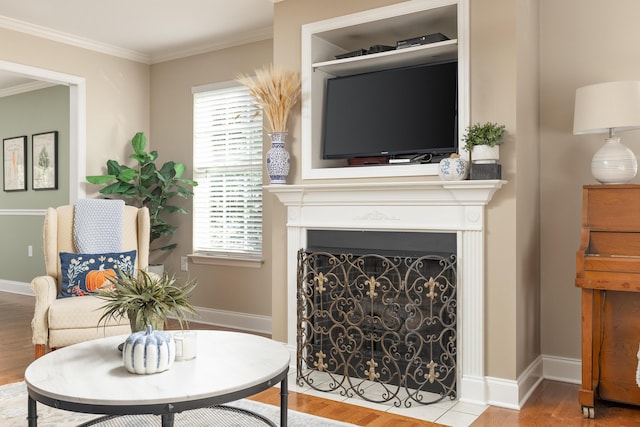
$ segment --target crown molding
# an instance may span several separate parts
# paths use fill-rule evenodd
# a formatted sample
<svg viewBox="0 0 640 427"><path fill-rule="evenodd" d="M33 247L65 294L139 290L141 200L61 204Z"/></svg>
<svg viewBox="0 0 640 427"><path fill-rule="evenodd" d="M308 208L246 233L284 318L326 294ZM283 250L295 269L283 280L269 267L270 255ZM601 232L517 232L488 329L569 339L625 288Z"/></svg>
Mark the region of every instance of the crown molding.
<svg viewBox="0 0 640 427"><path fill-rule="evenodd" d="M154 55L151 56L149 63L154 64L182 58L210 52L260 41L271 39L273 38L273 26L268 26L243 34L242 38L235 37L223 38L217 38L214 42L204 43L198 46L188 48L171 52Z"/></svg>
<svg viewBox="0 0 640 427"><path fill-rule="evenodd" d="M34 36L66 44L122 58L147 64L151 63L149 55L92 40L75 35L59 31L53 30L49 28L26 22L2 16L0 16L0 28L3 28L20 32Z"/></svg>
<svg viewBox="0 0 640 427"><path fill-rule="evenodd" d="M149 55L100 42L26 22L6 17L0 15L0 28L3 28L78 47L150 65L232 47L273 38L273 30L272 26L262 28L243 35L242 38L232 37L225 39L218 39L214 42L184 49L179 49L155 55ZM275 3L283 0L267 0Z"/></svg>
<svg viewBox="0 0 640 427"><path fill-rule="evenodd" d="M35 81L33 82L26 83L3 89L0 89L0 98L10 96L42 89L55 86L57 85L54 83L43 81Z"/></svg>

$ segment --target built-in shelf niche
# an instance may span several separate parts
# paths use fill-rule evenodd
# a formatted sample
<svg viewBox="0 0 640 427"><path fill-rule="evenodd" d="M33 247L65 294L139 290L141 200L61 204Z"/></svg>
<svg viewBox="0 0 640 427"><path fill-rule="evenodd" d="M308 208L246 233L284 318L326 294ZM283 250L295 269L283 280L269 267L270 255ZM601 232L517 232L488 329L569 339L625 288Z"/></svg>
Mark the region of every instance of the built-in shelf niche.
<svg viewBox="0 0 640 427"><path fill-rule="evenodd" d="M467 0L413 0L389 6L304 25L302 29L302 142L301 159L303 179L330 179L353 178L398 177L437 175L437 164L402 164L349 167L346 160L324 160L321 154L321 132L325 85L328 78L447 60L457 58L459 63L458 69L459 91L458 107L459 135L463 135L468 121L468 7ZM424 45L341 59L334 59L338 55L377 45L395 46L397 41L439 32L447 36L449 40Z"/></svg>
<svg viewBox="0 0 640 427"><path fill-rule="evenodd" d="M453 59L457 58L457 39L439 42L397 50L393 50L367 55L357 56L349 58L327 61L313 64L314 71L320 70L332 76L346 76L360 73L377 71L426 63Z"/></svg>

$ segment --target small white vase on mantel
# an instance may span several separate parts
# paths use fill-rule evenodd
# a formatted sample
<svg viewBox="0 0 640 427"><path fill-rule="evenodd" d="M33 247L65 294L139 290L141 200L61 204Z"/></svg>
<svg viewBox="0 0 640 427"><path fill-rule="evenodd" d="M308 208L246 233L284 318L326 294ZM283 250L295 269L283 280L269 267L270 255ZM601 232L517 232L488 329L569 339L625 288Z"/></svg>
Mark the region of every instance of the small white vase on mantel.
<svg viewBox="0 0 640 427"><path fill-rule="evenodd" d="M287 134L287 132L273 132L269 134L271 141L271 148L266 154L266 168L271 184L285 184L290 170L290 156L284 147Z"/></svg>
<svg viewBox="0 0 640 427"><path fill-rule="evenodd" d="M481 164L486 164L497 163L499 159L499 144L492 147L487 145L475 145L472 149L471 157L472 163Z"/></svg>

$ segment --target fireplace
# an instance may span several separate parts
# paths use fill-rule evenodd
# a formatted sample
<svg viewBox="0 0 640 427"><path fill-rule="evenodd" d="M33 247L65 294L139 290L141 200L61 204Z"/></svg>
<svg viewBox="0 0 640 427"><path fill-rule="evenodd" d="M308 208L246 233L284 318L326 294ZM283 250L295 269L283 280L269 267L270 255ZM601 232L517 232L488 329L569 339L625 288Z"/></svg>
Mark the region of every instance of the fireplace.
<svg viewBox="0 0 640 427"><path fill-rule="evenodd" d="M457 330L456 235L452 233L406 233L402 232L309 230L307 234L308 248L298 251L297 312L297 346L296 365L297 381L300 386L308 385L319 391L336 392L349 397L356 396L377 403L393 403L396 407L436 403L446 398L452 400L457 397Z"/></svg>
<svg viewBox="0 0 640 427"><path fill-rule="evenodd" d="M493 180L489 181L442 181L317 184L266 186L267 190L275 194L287 209L287 342L294 361L297 353L297 294L298 252L300 248L308 248L308 231L313 230L333 230L367 232L450 233L455 236L457 312L457 346L456 379L458 400L484 404L488 402L487 379L484 374L484 232L485 207L505 181Z"/></svg>

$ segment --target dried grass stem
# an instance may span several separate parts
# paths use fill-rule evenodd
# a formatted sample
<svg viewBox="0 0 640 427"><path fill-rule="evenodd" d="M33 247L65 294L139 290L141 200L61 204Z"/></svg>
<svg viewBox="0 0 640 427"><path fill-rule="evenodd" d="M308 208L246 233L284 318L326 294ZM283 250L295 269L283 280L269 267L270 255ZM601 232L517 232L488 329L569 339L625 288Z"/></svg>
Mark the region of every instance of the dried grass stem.
<svg viewBox="0 0 640 427"><path fill-rule="evenodd" d="M291 70L282 70L272 65L256 70L254 77L242 74L236 77L236 81L242 84L248 88L250 93L263 110L264 115L267 119L267 132L287 132L287 120L292 108L298 101L301 91L301 83L299 73Z"/></svg>

